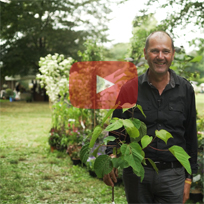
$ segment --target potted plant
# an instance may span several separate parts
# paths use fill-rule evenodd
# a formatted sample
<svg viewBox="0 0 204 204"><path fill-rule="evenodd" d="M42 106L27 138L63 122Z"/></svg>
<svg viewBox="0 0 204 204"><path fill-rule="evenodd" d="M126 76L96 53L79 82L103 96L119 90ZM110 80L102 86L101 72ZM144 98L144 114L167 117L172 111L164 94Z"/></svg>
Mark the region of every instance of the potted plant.
<svg viewBox="0 0 204 204"><path fill-rule="evenodd" d="M8 88L7 90L6 88L6 97L9 98L9 99L11 103L14 99L14 93L12 89Z"/></svg>
<svg viewBox="0 0 204 204"><path fill-rule="evenodd" d="M68 153L72 160L80 160L80 151L82 147L83 135L83 131L80 131L77 127L73 127L73 128L69 130L68 141L67 152Z"/></svg>
<svg viewBox="0 0 204 204"><path fill-rule="evenodd" d="M110 123L105 129L105 131L112 132L119 129L124 127L125 131L121 131L120 133L125 138L128 134L131 140L130 144L127 144L123 141L119 140L117 145L113 147L113 154L116 155L116 158L112 158L105 154L98 156L97 155L98 150L100 146L106 146L109 141L115 141L117 137L111 136L104 138L103 143L98 145L91 154L91 156L97 157L94 163L94 169L97 177L101 178L112 171L113 167L122 169L131 166L135 174L140 177L142 182L144 175L144 169L143 165L147 165L146 164L147 159L158 173L158 170L154 162L150 158L146 158L143 150L150 145L155 138L157 137L167 143L168 139L173 137L170 133L165 130L156 130L154 139L151 136L147 135L147 129L145 123L133 117L134 110L136 107L140 110L144 117L146 117L143 111L141 106L136 104L137 105L131 105L132 108L127 108L123 109L123 112L130 111L132 115L132 118L128 119L114 118L110 121ZM103 130L104 124L113 112L117 105L111 109L110 109L100 125L96 126L92 134L91 140L83 146L80 153L80 157L83 163L85 163L90 155L91 149L93 148L96 141L99 136ZM170 151L176 158L184 167L189 174L191 174L191 169L190 164L188 160L190 158L183 148L175 145L164 151ZM112 189L113 193L115 191Z"/></svg>
<svg viewBox="0 0 204 204"><path fill-rule="evenodd" d="M51 148L52 153L55 150L63 151L67 148L66 135L61 132L63 131L56 129L58 128L51 128L50 132L49 133L48 142Z"/></svg>
<svg viewBox="0 0 204 204"><path fill-rule="evenodd" d="M59 149L61 141L60 137L58 133L53 131L54 132L50 132L49 135L48 142L51 148L51 152L52 152L57 149Z"/></svg>
<svg viewBox="0 0 204 204"><path fill-rule="evenodd" d="M26 96L26 102L32 102L32 96Z"/></svg>
<svg viewBox="0 0 204 204"><path fill-rule="evenodd" d="M96 177L96 174L94 170L94 163L96 158L92 156L91 156L87 159L86 166L88 171L90 175L90 176L95 177Z"/></svg>

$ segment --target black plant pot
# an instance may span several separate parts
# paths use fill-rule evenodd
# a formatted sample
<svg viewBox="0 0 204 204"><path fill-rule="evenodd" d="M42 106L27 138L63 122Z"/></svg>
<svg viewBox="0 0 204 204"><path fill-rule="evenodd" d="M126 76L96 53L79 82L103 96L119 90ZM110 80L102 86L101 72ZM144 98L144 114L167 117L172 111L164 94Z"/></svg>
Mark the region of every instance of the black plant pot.
<svg viewBox="0 0 204 204"><path fill-rule="evenodd" d="M71 161L72 159L73 165L80 165L81 164L81 160L79 159L73 159L72 157Z"/></svg>
<svg viewBox="0 0 204 204"><path fill-rule="evenodd" d="M190 200L191 200L196 203L196 202L200 202L203 201L203 194L201 193L190 193Z"/></svg>
<svg viewBox="0 0 204 204"><path fill-rule="evenodd" d="M94 171L90 170L89 171L90 176L95 177L97 177L96 173Z"/></svg>

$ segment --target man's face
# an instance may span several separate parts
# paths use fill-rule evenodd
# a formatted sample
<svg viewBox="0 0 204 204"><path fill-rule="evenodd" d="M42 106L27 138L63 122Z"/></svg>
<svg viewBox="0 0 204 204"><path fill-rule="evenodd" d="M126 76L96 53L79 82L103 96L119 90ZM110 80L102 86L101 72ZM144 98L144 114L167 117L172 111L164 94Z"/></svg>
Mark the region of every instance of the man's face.
<svg viewBox="0 0 204 204"><path fill-rule="evenodd" d="M174 58L174 53L176 52L172 49L172 45L171 40L166 34L160 33L156 33L152 35L149 40L149 45L146 51L144 48L145 59L148 61L150 72L154 72L153 73L158 75L162 75L166 74Z"/></svg>

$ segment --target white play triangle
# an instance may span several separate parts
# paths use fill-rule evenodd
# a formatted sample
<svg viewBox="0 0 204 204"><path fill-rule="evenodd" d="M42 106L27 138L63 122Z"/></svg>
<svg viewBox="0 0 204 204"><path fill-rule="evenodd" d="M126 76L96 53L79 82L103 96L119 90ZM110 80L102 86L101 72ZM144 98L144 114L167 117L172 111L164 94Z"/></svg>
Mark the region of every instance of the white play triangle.
<svg viewBox="0 0 204 204"><path fill-rule="evenodd" d="M97 94L102 91L114 85L115 85L115 84L97 75L96 76L97 78L96 91Z"/></svg>

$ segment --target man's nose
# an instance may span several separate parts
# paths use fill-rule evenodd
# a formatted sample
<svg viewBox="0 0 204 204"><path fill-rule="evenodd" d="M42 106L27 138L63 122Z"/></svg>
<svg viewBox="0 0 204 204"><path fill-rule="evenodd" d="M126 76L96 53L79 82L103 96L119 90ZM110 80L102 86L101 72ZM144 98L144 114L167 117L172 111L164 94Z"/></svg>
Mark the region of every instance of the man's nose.
<svg viewBox="0 0 204 204"><path fill-rule="evenodd" d="M158 59L164 59L164 55L162 51L161 50L158 54Z"/></svg>

